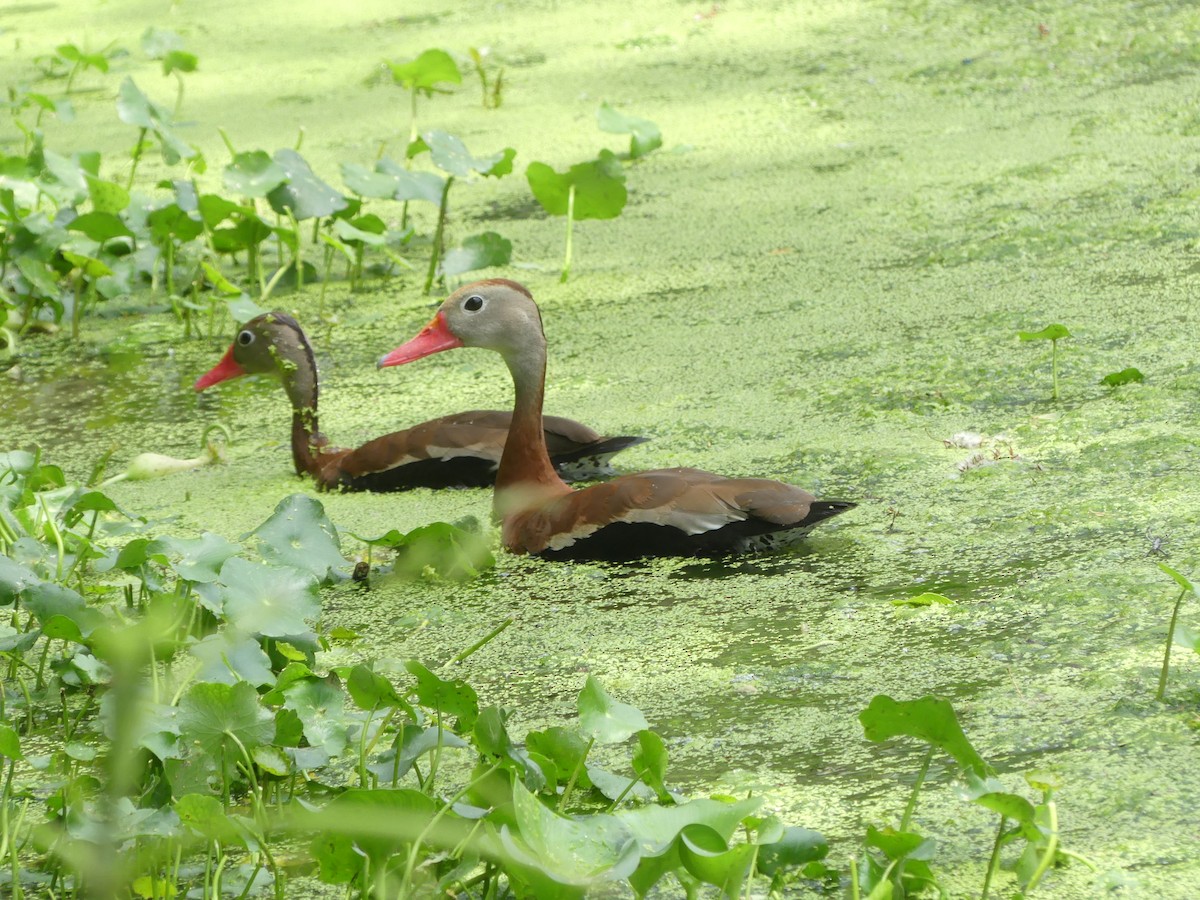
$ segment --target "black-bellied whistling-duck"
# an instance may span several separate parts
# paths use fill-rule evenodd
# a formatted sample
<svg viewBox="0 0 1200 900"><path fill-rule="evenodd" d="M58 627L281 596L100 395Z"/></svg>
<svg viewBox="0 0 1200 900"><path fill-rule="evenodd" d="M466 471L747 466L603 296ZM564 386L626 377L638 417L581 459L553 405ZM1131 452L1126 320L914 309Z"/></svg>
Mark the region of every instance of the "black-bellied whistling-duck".
<svg viewBox="0 0 1200 900"><path fill-rule="evenodd" d="M312 347L298 323L284 313L272 312L254 318L240 328L232 345L218 364L194 383L197 392L229 379L257 372L279 376L293 408L291 443L296 474L309 474L325 489L392 491L420 487L464 487L489 485L494 482L512 415L502 411L471 411L446 416L371 440L354 451L333 447L318 429L318 374ZM646 440L637 436L604 438L583 424L565 418L546 417L543 439L559 472L574 480L612 475L608 459L618 451Z"/></svg>
<svg viewBox="0 0 1200 900"><path fill-rule="evenodd" d="M856 506L848 501L820 501L799 487L766 479L728 478L691 468L672 468L621 476L609 482L574 491L564 483L551 464L541 426L546 360L546 343L539 311L526 287L508 280L496 279L469 284L451 294L428 325L417 336L380 359L379 367L403 364L434 353L460 347L483 347L499 353L508 365L516 390L512 423L496 480L493 513L502 524L502 540L508 550L558 558L587 559L624 559L656 555L707 555L775 548L795 541L819 522Z"/></svg>

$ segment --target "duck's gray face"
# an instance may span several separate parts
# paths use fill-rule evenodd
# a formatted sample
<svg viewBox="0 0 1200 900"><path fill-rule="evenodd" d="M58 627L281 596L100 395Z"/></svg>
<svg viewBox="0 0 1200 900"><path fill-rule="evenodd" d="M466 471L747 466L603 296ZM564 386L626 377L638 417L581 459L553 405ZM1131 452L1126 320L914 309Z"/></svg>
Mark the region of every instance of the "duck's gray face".
<svg viewBox="0 0 1200 900"><path fill-rule="evenodd" d="M477 347L492 350L507 357L529 340L530 332L540 336L542 332L540 316L536 305L524 288L514 282L495 280L475 283L456 290L439 308L433 319L413 338L381 359L378 367L399 365L436 353L460 347Z"/></svg>

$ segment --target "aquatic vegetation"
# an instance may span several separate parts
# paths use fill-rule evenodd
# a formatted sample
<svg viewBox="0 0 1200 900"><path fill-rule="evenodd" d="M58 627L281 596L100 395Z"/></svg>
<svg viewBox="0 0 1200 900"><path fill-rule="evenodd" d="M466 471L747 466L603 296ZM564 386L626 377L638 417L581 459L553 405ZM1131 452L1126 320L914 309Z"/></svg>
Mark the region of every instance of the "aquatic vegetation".
<svg viewBox="0 0 1200 900"><path fill-rule="evenodd" d="M182 105L184 94L184 83L183 74L196 71L199 63L198 56L183 49L184 41L180 35L172 31L150 27L141 35L140 46L148 58L161 61L161 69L164 76L174 76L177 87L176 100L173 111L173 116L178 116Z"/></svg>
<svg viewBox="0 0 1200 900"><path fill-rule="evenodd" d="M122 82L118 92L117 109L119 120L140 129L131 154L132 162L125 188L130 189L134 183L139 163L145 150L147 136L151 136L158 141L164 162L169 166L185 160L190 168L199 172L204 171L205 163L198 150L178 134L173 113L148 98L138 87L131 77L126 77Z"/></svg>
<svg viewBox="0 0 1200 900"><path fill-rule="evenodd" d="M1135 367L1127 367L1125 369L1105 375L1100 381L1101 384L1111 387L1116 387L1128 384L1137 383L1142 383L1145 379L1143 373Z"/></svg>
<svg viewBox="0 0 1200 900"><path fill-rule="evenodd" d="M430 293L444 250L444 234L450 189L456 178L466 178L475 175L499 178L511 173L516 152L512 147L507 147L493 154L477 157L470 153L460 138L437 130L425 133L412 151L414 156L428 152L433 163L446 174L441 186L437 223L433 239L431 256L424 286L425 293ZM487 264L488 257L473 253L459 255L457 259L460 265L477 259L483 264ZM483 239L482 244L492 250L491 258L500 258L503 254L499 242Z"/></svg>
<svg viewBox="0 0 1200 900"><path fill-rule="evenodd" d="M662 146L662 134L658 126L653 121L622 113L604 102L597 111L597 124L602 131L630 135L630 145L627 158L635 160Z"/></svg>
<svg viewBox="0 0 1200 900"><path fill-rule="evenodd" d="M1069 856L1091 865L1087 860L1060 847L1056 805L1052 798L1058 780L1043 773L1026 773L1027 783L1043 793L1037 806L1019 794L1010 793L966 737L949 701L930 696L911 701L897 701L885 695L876 695L859 716L866 738L879 743L900 736L912 737L929 745L897 828L878 829L868 825L864 853L851 867L851 893L856 898L863 892L869 897L905 896L930 888L944 893L929 862L934 852L934 842L911 830L918 799L937 749L949 755L958 765L966 784L960 796L998 814L1000 819L980 896L985 900L1000 864L1003 847L1024 840L1022 854L1011 864L1024 897L1034 890L1049 869Z"/></svg>
<svg viewBox="0 0 1200 900"><path fill-rule="evenodd" d="M498 109L503 103L503 85L504 67L498 67L494 75L490 74L489 69L486 63L491 53L489 48L479 48L471 47L468 51L480 82L482 95L482 106L486 109Z"/></svg>
<svg viewBox="0 0 1200 900"><path fill-rule="evenodd" d="M7 664L0 755L8 764L0 801L0 859L14 887L48 878L70 892L116 896L151 884L150 895L166 897L191 888L218 896L223 886L284 896L291 878L280 841L304 841L322 882L348 885L366 897L452 889L569 898L590 887L625 882L641 895L669 875L686 887L710 883L732 896L759 877L780 885L829 852L822 836L758 814L760 797L685 800L669 787L667 747L639 710L616 700L590 675L577 697L577 723L528 733L522 745L509 732L514 711L483 705L472 685L412 659L322 666L320 655L331 639L320 632L322 592L366 588L346 582L338 532L315 499L291 495L252 534L260 559L247 559L243 547L209 532L194 540L154 534L157 524L126 515L101 492L73 489L36 455L13 451L0 457L0 605L12 607L11 624L0 629L0 658ZM472 570L452 566L448 577L475 577L492 559L461 544L470 533L443 523L403 535L393 532L370 543L404 549L391 576L435 565L449 554L473 558ZM55 748L38 772L27 771L23 737ZM593 747L624 748L637 741L616 769L588 761ZM447 662L459 662L504 632L508 620ZM27 852L32 838L45 857Z"/></svg>
<svg viewBox="0 0 1200 900"><path fill-rule="evenodd" d="M68 94L72 93L76 78L84 71L92 69L103 74L108 73L110 60L125 53L114 41L99 51L91 52L81 48L75 43L58 44L53 53L36 57L35 61L41 66L44 76L51 79L66 78L64 93Z"/></svg>
<svg viewBox="0 0 1200 900"><path fill-rule="evenodd" d="M434 93L449 93L448 89L439 85L461 84L462 77L457 65L449 54L442 50L434 48L425 50L415 59L401 63L385 62L394 83L410 92L411 104L409 144L418 138L417 113L417 96L432 97Z"/></svg>
<svg viewBox="0 0 1200 900"><path fill-rule="evenodd" d="M559 173L545 163L533 162L526 168L526 176L531 189L539 204L551 215L566 217L567 225L563 266L560 282L568 281L571 265L573 224L578 219L610 219L619 216L627 200L624 169L612 151L602 150L596 159L571 166L565 173Z"/></svg>
<svg viewBox="0 0 1200 900"><path fill-rule="evenodd" d="M1071 337L1070 333L1065 326L1055 323L1035 332L1019 331L1018 336L1022 342L1031 341L1050 340L1052 348L1052 399L1057 401L1059 397L1057 346L1058 340Z"/></svg>
<svg viewBox="0 0 1200 900"><path fill-rule="evenodd" d="M1184 600L1189 596L1196 597L1196 591L1192 582L1173 568L1160 562L1158 567L1176 582L1181 591L1173 606L1166 637L1163 662L1160 672L1155 699L1161 703L1164 698L1169 672L1172 645L1178 641L1185 646L1200 652L1200 642L1196 633L1178 626L1178 616Z"/></svg>

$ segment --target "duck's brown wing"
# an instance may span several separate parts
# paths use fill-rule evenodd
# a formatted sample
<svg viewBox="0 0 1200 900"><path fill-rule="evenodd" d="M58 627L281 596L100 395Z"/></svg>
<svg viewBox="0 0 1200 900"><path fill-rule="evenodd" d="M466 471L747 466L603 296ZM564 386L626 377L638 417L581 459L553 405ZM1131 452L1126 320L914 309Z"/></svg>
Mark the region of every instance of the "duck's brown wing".
<svg viewBox="0 0 1200 900"><path fill-rule="evenodd" d="M371 440L340 458L337 477L332 482L348 490L393 491L417 487L473 487L493 484L511 420L511 412L475 410L445 416ZM605 438L581 423L558 417L546 417L544 424L551 458L568 479L592 478L612 473L607 461L614 454L645 439L635 437Z"/></svg>
<svg viewBox="0 0 1200 900"><path fill-rule="evenodd" d="M676 468L643 472L567 494L538 509L520 515L505 523L505 542L512 550L584 558L627 558L646 555L694 555L742 550L748 538L787 531L797 537L817 522L853 507L851 503L817 500L812 494L796 486L765 479L731 479L700 470Z"/></svg>

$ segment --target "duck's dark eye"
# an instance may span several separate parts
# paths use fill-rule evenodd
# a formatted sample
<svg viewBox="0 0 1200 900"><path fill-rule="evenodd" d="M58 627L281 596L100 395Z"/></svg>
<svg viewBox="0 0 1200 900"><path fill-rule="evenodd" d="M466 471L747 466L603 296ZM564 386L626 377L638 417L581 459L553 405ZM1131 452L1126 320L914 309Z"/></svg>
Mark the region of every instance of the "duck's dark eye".
<svg viewBox="0 0 1200 900"><path fill-rule="evenodd" d="M237 343L242 346L248 346L254 341L255 337L254 333L249 330L242 330L237 337Z"/></svg>
<svg viewBox="0 0 1200 900"><path fill-rule="evenodd" d="M472 295L465 300L463 306L464 310L473 312L481 309L484 303L484 301L482 297L478 295Z"/></svg>

